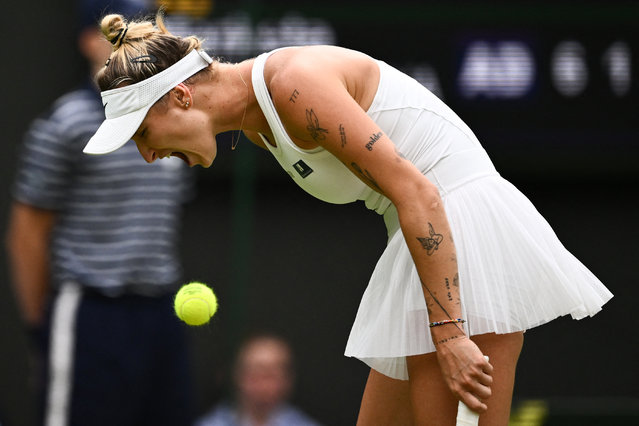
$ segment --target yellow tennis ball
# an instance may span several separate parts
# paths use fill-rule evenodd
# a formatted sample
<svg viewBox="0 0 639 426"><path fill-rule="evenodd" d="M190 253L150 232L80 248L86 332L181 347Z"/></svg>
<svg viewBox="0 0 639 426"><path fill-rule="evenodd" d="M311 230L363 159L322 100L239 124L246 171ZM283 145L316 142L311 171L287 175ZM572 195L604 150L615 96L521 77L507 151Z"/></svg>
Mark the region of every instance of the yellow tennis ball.
<svg viewBox="0 0 639 426"><path fill-rule="evenodd" d="M196 282L192 282L181 287L176 296L174 302L174 308L176 313L179 318L189 325L195 326L207 323L217 310L218 307L217 298L212 289L202 283Z"/></svg>

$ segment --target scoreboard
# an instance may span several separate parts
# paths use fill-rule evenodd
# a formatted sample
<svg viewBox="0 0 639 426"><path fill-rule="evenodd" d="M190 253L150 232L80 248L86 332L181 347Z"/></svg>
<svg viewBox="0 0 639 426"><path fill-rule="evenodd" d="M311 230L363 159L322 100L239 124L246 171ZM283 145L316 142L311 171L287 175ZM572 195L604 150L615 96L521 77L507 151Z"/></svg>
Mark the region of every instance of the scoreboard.
<svg viewBox="0 0 639 426"><path fill-rule="evenodd" d="M515 172L538 173L542 170L553 175L639 175L639 93L637 89L639 46L639 2L635 1L434 1L334 1L217 1L213 3L206 17L193 20L177 14L168 16L171 31L197 34L206 39L205 49L232 61L240 60L280 46L311 44L333 44L359 50L396 67L416 78L453 108L474 130L491 155Z"/></svg>

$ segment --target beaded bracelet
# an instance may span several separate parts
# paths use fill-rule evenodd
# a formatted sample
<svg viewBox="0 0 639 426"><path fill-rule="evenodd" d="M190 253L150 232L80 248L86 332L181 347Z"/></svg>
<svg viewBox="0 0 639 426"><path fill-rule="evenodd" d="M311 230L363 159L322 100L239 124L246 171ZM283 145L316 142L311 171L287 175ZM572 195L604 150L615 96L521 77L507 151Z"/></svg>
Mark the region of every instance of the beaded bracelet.
<svg viewBox="0 0 639 426"><path fill-rule="evenodd" d="M462 324L466 322L466 320L459 318L457 319L452 319L434 322L429 323L429 327L433 327L447 324L456 323L462 323Z"/></svg>

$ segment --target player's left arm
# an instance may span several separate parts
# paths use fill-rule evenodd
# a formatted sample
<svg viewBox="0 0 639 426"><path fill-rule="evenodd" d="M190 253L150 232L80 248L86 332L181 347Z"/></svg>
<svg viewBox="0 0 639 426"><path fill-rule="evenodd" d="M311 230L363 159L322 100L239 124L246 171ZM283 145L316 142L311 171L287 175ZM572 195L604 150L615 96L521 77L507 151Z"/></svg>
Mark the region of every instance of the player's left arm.
<svg viewBox="0 0 639 426"><path fill-rule="evenodd" d="M270 88L274 103L289 134L294 137L319 144L338 158L365 183L391 200L397 209L401 228L420 277L430 321L438 321L460 318L461 312L455 247L441 198L437 189L412 163L404 158L389 138L365 112L349 93L345 79L339 69L313 67L312 61L290 65L271 81ZM476 396L487 398L490 393L485 376L482 372L485 362L479 349L468 339L463 329L454 323L430 329L441 359L442 369L453 392L476 412L487 408ZM479 376L484 384L479 384Z"/></svg>

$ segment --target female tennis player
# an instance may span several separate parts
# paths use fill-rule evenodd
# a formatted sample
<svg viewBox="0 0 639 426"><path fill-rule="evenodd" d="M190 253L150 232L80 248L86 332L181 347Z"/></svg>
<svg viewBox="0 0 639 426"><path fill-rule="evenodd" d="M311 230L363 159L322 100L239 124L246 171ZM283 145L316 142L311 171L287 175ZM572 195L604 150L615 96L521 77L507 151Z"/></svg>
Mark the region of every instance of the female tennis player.
<svg viewBox="0 0 639 426"><path fill-rule="evenodd" d="M234 65L210 59L196 37L176 37L167 31L159 14L155 21L125 22L120 15L108 15L102 21L102 31L115 48L109 60L97 75L107 118L84 150L90 154L103 154L116 150L132 138L146 161L177 155L190 165L211 166L217 154L216 134L241 129L251 142L269 151L301 187L318 199L337 204L363 200L368 208L384 216L389 238L362 299L346 348L346 355L356 357L371 367L359 414L358 425L453 424L459 399L480 415L480 425L507 425L516 369L525 330L568 314L577 319L595 314L612 295L595 276L561 245L551 228L524 195L498 174L481 144L466 124L448 107L416 81L388 65L359 52L332 46L291 47L275 50Z"/></svg>

